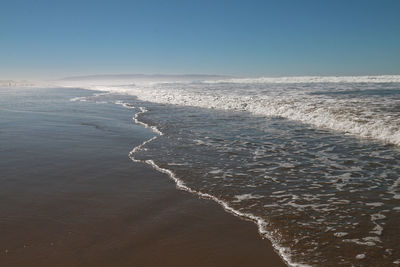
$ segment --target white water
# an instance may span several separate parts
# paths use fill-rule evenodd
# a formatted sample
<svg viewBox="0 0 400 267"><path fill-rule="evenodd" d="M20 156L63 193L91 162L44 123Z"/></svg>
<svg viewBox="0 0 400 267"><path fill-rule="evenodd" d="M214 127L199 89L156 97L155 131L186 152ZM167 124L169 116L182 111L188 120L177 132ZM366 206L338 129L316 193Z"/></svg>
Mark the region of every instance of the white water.
<svg viewBox="0 0 400 267"><path fill-rule="evenodd" d="M176 184L177 188L199 196L206 199L210 199L216 202L222 206L225 210L235 215L252 221L257 224L259 233L270 240L274 248L279 254L282 258L289 266L298 267L309 267L309 265L293 262L291 258L291 252L289 248L280 246L273 235L273 233L268 232L266 228L267 222L263 219L250 213L246 213L236 210L230 206L227 202L223 201L216 197L212 195L191 189L169 169L159 167L153 160L147 160L143 161L135 158L135 154L139 151L145 147L145 145L155 140L159 136L163 135L163 133L155 127L147 124L143 122L138 119L139 115L148 111L143 107L139 107L140 111L134 115L133 120L137 123L142 125L153 130L157 135L145 141L141 144L133 148L129 154L129 157L135 162L142 162L148 164L158 171L167 174ZM238 199L253 198L259 196L238 196ZM122 103L117 103L122 105L125 107L132 108Z"/></svg>
<svg viewBox="0 0 400 267"><path fill-rule="evenodd" d="M388 75L384 76L303 77L258 78L252 79L247 78L196 82L161 82L109 81L105 86L103 82L88 82L84 84L73 84L88 89L134 95L141 100L159 103L201 107L214 109L247 111L259 116L267 116L280 117L312 125L317 128L327 129L364 138L371 138L386 143L400 145L400 100L396 90L399 90L400 75Z"/></svg>

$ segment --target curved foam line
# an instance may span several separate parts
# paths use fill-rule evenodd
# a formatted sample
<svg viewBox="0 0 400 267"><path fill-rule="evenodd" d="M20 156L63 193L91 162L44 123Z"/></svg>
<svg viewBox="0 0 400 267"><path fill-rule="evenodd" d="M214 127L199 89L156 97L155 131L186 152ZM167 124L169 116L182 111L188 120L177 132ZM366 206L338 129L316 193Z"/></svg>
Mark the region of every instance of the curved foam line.
<svg viewBox="0 0 400 267"><path fill-rule="evenodd" d="M199 197L212 200L221 205L224 209L226 211L241 218L252 221L257 224L259 233L270 241L273 247L278 253L285 263L290 266L297 267L308 267L311 265L296 263L291 260L289 248L282 247L278 245L271 233L267 231L266 226L268 223L263 219L250 213L247 213L236 210L233 208L226 202L212 195L195 190L185 185L185 183L181 180L170 170L159 166L152 160L142 160L136 159L134 155L139 151L147 144L153 141L159 136L163 135L163 133L154 126L151 126L145 123L138 120L138 116L149 111L143 107L139 107L140 112L136 113L133 118L136 123L144 126L153 130L153 131L159 135L155 136L145 141L141 144L133 148L129 154L130 159L135 162L140 162L145 163L151 166L156 170L160 172L168 175L176 184L177 188L199 196Z"/></svg>
<svg viewBox="0 0 400 267"><path fill-rule="evenodd" d="M148 112L148 110L147 109L143 107L139 107L140 111L141 112L136 113L133 118L134 122L138 124L142 125L146 128L149 128L154 132L160 135L160 136L164 134L155 127L156 126L151 126L138 120L138 116L141 114Z"/></svg>
<svg viewBox="0 0 400 267"><path fill-rule="evenodd" d="M121 101L115 101L114 104L122 105L124 107L130 109L134 109L135 107L131 105L128 105L128 104Z"/></svg>

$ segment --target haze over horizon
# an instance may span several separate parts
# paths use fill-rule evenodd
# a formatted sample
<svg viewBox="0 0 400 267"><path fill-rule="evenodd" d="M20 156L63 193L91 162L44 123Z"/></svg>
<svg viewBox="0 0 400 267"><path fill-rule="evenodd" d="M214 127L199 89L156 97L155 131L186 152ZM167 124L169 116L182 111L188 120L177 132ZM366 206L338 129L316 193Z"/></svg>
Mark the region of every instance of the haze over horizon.
<svg viewBox="0 0 400 267"><path fill-rule="evenodd" d="M155 74L195 74L245 76L283 76L326 75L331 76L400 74L400 2L388 0L380 1L337 1L323 2L314 0L304 1L251 1L245 3L241 1L118 1L51 1L47 0L31 1L4 1L3 6L4 11L0 19L1 40L0 45L0 79L53 79L71 76L132 73Z"/></svg>

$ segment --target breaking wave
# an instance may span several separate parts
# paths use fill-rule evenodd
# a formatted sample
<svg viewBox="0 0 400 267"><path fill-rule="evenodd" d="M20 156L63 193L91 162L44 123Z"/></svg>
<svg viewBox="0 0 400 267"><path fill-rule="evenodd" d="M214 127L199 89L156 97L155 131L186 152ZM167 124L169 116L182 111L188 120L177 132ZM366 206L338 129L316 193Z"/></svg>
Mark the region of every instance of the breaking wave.
<svg viewBox="0 0 400 267"><path fill-rule="evenodd" d="M256 78L230 79L210 81L174 82L127 82L123 85L110 83L106 85L101 85L94 83L82 85L88 89L134 95L144 101L225 110L235 110L246 111L258 116L281 117L311 125L318 128L328 129L364 138L370 138L391 144L400 145L400 75L387 75L383 76L304 77Z"/></svg>

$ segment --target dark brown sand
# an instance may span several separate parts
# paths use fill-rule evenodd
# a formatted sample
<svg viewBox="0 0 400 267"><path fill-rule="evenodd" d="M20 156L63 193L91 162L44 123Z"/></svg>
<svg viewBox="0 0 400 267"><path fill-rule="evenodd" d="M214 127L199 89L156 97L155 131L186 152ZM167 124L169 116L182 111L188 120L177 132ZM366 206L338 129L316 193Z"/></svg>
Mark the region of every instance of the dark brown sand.
<svg viewBox="0 0 400 267"><path fill-rule="evenodd" d="M261 238L254 223L243 220L224 211L218 204L176 189L174 183L167 175L158 173L149 166L131 161L128 157L129 150L149 137L150 131L131 123L132 112L116 105L97 105L84 102L65 102L61 109L59 104L70 96L68 92L58 91L54 96L47 90L39 93L58 99L57 108L40 104L32 110L19 109L3 111L0 123L4 126L0 134L0 239L0 266L285 266L280 258L273 250L269 241Z"/></svg>

